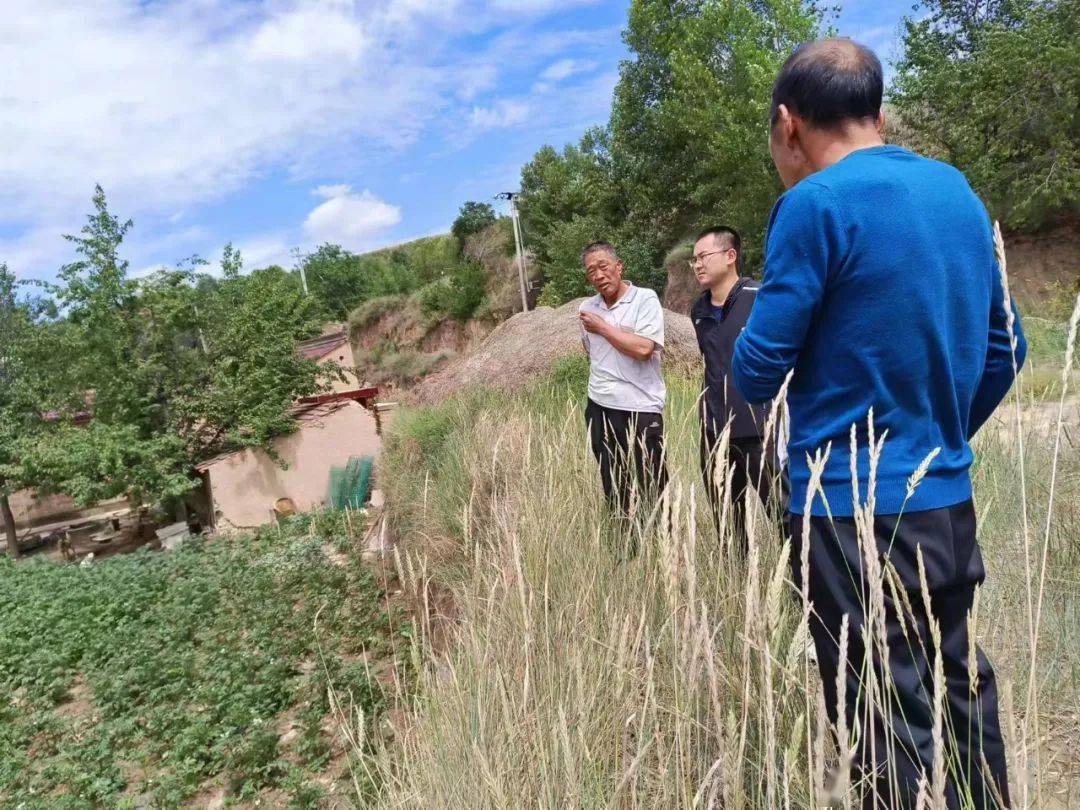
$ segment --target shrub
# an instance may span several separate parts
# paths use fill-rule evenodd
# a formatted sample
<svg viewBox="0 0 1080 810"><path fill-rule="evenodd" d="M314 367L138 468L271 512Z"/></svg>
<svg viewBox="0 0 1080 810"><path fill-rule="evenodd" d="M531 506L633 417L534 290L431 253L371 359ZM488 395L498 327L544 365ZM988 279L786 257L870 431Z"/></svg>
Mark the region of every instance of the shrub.
<svg viewBox="0 0 1080 810"><path fill-rule="evenodd" d="M468 201L461 206L460 211L451 228L451 232L458 243L459 249L463 249L469 237L483 230L496 222L496 216L491 204Z"/></svg>
<svg viewBox="0 0 1080 810"><path fill-rule="evenodd" d="M479 262L465 261L458 263L444 276L422 288L419 293L422 311L426 314L434 316L445 315L463 322L471 318L484 299L488 276L483 266Z"/></svg>

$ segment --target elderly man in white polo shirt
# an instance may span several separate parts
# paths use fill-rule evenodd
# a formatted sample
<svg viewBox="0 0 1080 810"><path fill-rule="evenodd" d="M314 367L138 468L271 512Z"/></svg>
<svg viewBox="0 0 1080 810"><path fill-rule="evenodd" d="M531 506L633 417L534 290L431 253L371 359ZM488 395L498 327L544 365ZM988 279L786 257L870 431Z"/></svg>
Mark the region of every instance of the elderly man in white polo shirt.
<svg viewBox="0 0 1080 810"><path fill-rule="evenodd" d="M664 458L663 412L665 401L665 388L660 368L660 357L664 341L663 311L656 293L622 280L623 265L610 242L594 242L586 247L582 255L587 280L598 293L582 303L579 311L583 343L590 360L586 418L593 452L599 463L604 492L613 508L630 517L639 503L650 507L667 482Z"/></svg>

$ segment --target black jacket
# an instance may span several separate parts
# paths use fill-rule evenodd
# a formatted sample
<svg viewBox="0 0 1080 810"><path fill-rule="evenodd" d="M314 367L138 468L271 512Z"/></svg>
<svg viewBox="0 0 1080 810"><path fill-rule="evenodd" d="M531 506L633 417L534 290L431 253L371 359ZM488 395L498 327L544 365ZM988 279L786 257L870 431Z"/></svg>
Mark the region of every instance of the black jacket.
<svg viewBox="0 0 1080 810"><path fill-rule="evenodd" d="M707 289L693 306L691 312L699 347L703 355L705 367L704 385L705 389L702 399L702 417L707 430L715 434L720 433L730 417L732 421L731 434L732 439L745 439L763 436L769 405L749 405L736 388L730 372L735 341L747 323L760 283L748 278L740 278L730 292L723 306L719 319L714 315L711 303L711 292Z"/></svg>

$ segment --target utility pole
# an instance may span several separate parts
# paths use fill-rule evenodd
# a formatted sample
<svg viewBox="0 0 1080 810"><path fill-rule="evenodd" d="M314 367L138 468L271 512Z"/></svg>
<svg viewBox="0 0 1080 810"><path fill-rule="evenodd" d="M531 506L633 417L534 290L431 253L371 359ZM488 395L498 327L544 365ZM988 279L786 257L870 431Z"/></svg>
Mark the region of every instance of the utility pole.
<svg viewBox="0 0 1080 810"><path fill-rule="evenodd" d="M523 241L516 201L519 192L504 192L496 195L496 199L508 200L511 216L515 243L516 259L518 268L519 282L523 311L529 312L527 290L527 277Z"/></svg>
<svg viewBox="0 0 1080 810"><path fill-rule="evenodd" d="M304 267L303 256L299 248L298 247L293 249L292 254L301 278L303 291L305 296L309 295L309 291Z"/></svg>
<svg viewBox="0 0 1080 810"><path fill-rule="evenodd" d="M205 356L209 355L208 345L201 326L201 318L197 304L193 304L194 313L196 320L198 338L204 355Z"/></svg>

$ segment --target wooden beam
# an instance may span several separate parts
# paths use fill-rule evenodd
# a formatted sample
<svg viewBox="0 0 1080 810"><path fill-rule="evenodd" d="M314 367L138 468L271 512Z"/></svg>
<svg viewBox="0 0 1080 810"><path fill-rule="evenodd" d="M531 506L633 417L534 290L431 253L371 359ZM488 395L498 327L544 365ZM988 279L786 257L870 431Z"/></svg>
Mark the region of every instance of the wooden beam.
<svg viewBox="0 0 1080 810"><path fill-rule="evenodd" d="M372 400L378 395L378 387L370 387L361 389L303 397L296 401L301 404L309 404L316 405L345 400L350 400L365 403L365 401Z"/></svg>

